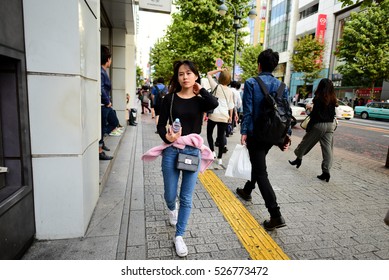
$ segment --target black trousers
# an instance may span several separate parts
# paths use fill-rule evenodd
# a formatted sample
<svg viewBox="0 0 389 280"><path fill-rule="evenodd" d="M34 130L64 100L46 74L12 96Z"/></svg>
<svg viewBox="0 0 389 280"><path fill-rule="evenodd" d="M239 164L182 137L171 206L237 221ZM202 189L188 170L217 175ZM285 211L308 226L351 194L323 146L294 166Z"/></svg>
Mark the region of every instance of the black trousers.
<svg viewBox="0 0 389 280"><path fill-rule="evenodd" d="M207 139L209 147L212 151L214 151L214 147L213 132L216 125L217 127L217 138L219 145L218 155L217 158L221 159L222 157L223 151L226 144L226 140L225 136L226 130L228 124L226 123L219 122L215 122L209 119L208 118L207 131Z"/></svg>
<svg viewBox="0 0 389 280"><path fill-rule="evenodd" d="M252 166L251 181L247 182L244 188L245 193L250 194L255 187L255 183L257 183L261 194L264 200L269 213L272 218L277 218L281 216L280 209L277 203L276 195L268 178L267 168L266 163L266 156L268 152L271 148L273 144L263 143L258 143L250 136L248 136L247 141L247 146L249 153L250 159Z"/></svg>

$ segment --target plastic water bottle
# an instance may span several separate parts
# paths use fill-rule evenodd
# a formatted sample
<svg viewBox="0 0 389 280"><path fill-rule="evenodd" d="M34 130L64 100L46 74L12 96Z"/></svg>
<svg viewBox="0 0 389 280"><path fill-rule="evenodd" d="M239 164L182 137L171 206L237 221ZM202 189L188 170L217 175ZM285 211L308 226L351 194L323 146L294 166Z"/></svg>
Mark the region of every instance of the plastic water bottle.
<svg viewBox="0 0 389 280"><path fill-rule="evenodd" d="M172 125L173 132L176 133L180 131L181 125L179 118L176 118Z"/></svg>

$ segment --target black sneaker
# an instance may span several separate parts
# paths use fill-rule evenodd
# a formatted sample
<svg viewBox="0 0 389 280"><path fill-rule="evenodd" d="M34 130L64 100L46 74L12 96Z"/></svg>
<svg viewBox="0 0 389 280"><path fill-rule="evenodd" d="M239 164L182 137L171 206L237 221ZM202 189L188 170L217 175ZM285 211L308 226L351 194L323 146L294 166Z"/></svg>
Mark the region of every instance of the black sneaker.
<svg viewBox="0 0 389 280"><path fill-rule="evenodd" d="M270 218L270 220L265 220L263 224L264 228L269 231L271 231L275 229L276 228L280 228L286 226L286 224L284 218L281 216L277 218Z"/></svg>
<svg viewBox="0 0 389 280"><path fill-rule="evenodd" d="M107 146L103 145L102 148L104 151L110 151L110 150Z"/></svg>
<svg viewBox="0 0 389 280"><path fill-rule="evenodd" d="M237 188L236 191L237 194L243 199L247 201L251 201L252 200L252 196L251 195L246 193L244 190L245 189Z"/></svg>
<svg viewBox="0 0 389 280"><path fill-rule="evenodd" d="M104 152L100 152L102 153L99 153L99 160L111 160L114 158L111 156L106 155Z"/></svg>

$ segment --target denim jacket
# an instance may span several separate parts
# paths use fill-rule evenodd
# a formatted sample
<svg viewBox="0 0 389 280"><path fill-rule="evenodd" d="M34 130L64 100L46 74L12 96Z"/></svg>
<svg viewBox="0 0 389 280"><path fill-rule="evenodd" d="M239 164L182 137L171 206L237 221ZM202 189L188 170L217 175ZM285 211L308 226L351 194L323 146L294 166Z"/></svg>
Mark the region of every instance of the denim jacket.
<svg viewBox="0 0 389 280"><path fill-rule="evenodd" d="M244 85L244 91L242 100L243 108L243 120L241 126L241 135L253 135L253 124L254 120L258 118L260 111L261 104L264 98L264 96L257 81L253 78L249 78ZM281 83L282 82L274 77L271 73L267 72L263 72L259 74L259 78L263 80L266 85L268 86L269 92L276 91ZM283 95L285 99L289 100L289 92L288 88L285 88ZM254 100L252 99L254 94ZM253 104L255 109L253 110Z"/></svg>

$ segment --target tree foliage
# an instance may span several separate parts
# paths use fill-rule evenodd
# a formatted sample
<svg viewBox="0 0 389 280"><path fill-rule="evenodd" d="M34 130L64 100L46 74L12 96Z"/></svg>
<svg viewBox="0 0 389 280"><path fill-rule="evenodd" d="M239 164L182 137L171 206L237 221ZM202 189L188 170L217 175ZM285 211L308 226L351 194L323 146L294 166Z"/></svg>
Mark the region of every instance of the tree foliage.
<svg viewBox="0 0 389 280"><path fill-rule="evenodd" d="M231 6L224 17L220 16L218 12L218 8L220 4L218 0L194 0L190 1L182 0L177 0L174 2L179 12L172 14L173 22L168 27L164 38L157 43L152 49L150 55L150 63L154 69L154 76L163 76L165 80L169 80L172 74L174 61L181 59L188 59L193 61L198 65L200 72L205 73L216 67L215 64L217 58L221 58L226 63L222 66L231 67L233 58L235 31L233 28L233 22L234 12ZM247 4L248 0L230 0L229 2L235 6L238 12L242 11L245 16L250 8L244 8ZM238 50L242 49L243 43L242 36L238 37ZM247 24L243 16L241 22L243 26ZM244 32L240 29L239 34L244 36Z"/></svg>
<svg viewBox="0 0 389 280"><path fill-rule="evenodd" d="M361 5L361 7L366 7L371 6L375 4L380 4L386 0L356 0L358 1L352 0L339 0L339 2L343 3L342 6L343 7L348 6L362 2Z"/></svg>
<svg viewBox="0 0 389 280"><path fill-rule="evenodd" d="M173 73L172 62L173 61L172 56L172 51L169 47L168 43L165 38L161 38L163 39L158 40L152 49L150 53L150 64L153 68L153 75L152 80L160 78L158 77L163 77L167 81L170 79Z"/></svg>
<svg viewBox="0 0 389 280"><path fill-rule="evenodd" d="M258 75L258 66L257 59L259 55L263 48L259 43L258 45L254 46L250 45L245 47L242 52L241 57L237 59L237 63L239 64L243 71L242 75L241 76L242 82L243 82L249 78Z"/></svg>
<svg viewBox="0 0 389 280"><path fill-rule="evenodd" d="M323 69L323 60L322 62L325 47L323 43L320 42L311 35L307 35L295 41L294 53L292 56L291 61L293 65L293 70L296 72L302 72L303 74L304 85L303 85L301 94L305 97L308 93L306 89L308 84L312 83L316 79L320 77L320 73Z"/></svg>
<svg viewBox="0 0 389 280"><path fill-rule="evenodd" d="M370 80L370 87L373 89L377 81L389 79L389 32L388 28L389 16L389 0L385 0L379 5L374 5L358 13L352 13L350 19L346 22L342 38L339 42L335 54L342 64L336 68L342 75L352 76L358 80L366 79Z"/></svg>
<svg viewBox="0 0 389 280"><path fill-rule="evenodd" d="M141 87L142 86L144 81L143 76L143 72L140 66L137 65L136 68L136 83L137 87Z"/></svg>

